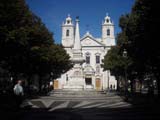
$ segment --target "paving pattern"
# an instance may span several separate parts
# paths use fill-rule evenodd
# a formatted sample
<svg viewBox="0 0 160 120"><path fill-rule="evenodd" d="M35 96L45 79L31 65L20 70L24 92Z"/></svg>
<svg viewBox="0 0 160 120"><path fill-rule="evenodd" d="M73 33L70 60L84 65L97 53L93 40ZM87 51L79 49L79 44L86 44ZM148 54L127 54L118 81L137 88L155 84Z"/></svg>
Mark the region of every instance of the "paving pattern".
<svg viewBox="0 0 160 120"><path fill-rule="evenodd" d="M59 91L55 93L51 93L51 94L52 95L48 96L41 97L37 99L33 99L24 101L24 103L20 106L24 107L27 105L29 105L33 107L34 108L47 108L51 110L53 110L65 108L75 108L73 109L80 108L102 108L109 107L107 108L124 107L130 107L131 105L131 104L124 102L119 96L112 94L103 94L92 91L91 92L85 91L87 92L75 92L65 91L59 92Z"/></svg>
<svg viewBox="0 0 160 120"><path fill-rule="evenodd" d="M21 105L22 108L27 106L31 106L31 108L27 110L25 108L25 111L22 120L126 120L124 119L131 120L136 120L155 119L159 120L159 113L157 112L151 112L153 111L151 110L155 108L144 108L141 104L135 107L131 104L123 101L123 99L115 94L105 94L94 92L83 92L57 91L55 92L51 92L50 96L46 96L35 99L27 100Z"/></svg>

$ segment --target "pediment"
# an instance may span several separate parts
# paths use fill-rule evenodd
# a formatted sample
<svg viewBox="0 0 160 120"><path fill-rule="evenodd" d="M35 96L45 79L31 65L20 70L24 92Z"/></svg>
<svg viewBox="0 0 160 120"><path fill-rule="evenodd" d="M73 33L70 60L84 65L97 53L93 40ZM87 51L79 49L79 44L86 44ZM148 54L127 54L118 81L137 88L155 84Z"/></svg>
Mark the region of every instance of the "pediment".
<svg viewBox="0 0 160 120"><path fill-rule="evenodd" d="M81 44L82 48L84 46L104 46L104 45L95 39L89 36L85 36L87 37L81 39Z"/></svg>

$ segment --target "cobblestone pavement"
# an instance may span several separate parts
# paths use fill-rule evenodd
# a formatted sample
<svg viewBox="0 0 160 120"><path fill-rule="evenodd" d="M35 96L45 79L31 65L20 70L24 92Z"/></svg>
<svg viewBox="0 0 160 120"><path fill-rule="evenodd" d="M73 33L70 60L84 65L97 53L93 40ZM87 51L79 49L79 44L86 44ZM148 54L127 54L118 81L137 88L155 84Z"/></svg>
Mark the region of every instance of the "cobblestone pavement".
<svg viewBox="0 0 160 120"><path fill-rule="evenodd" d="M40 97L36 99L27 100L21 105L22 109L20 116L21 115L20 119L23 120L127 120L139 120L160 119L159 114L159 112L155 110L154 106L152 107L145 107L141 104L135 106L131 104L126 102L120 97L115 94L105 94L90 92L86 93L80 92L54 92L56 93L52 93L48 96Z"/></svg>

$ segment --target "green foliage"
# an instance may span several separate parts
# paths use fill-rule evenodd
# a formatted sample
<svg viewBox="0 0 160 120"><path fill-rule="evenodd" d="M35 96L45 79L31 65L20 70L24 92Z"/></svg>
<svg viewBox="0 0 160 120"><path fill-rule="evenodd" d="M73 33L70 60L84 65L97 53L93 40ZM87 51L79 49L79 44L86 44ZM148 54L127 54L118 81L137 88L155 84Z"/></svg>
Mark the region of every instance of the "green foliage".
<svg viewBox="0 0 160 120"><path fill-rule="evenodd" d="M69 61L70 57L62 47L63 46L57 45L53 45L55 46L51 46L51 50L49 51L51 51L51 55L52 57L50 61L50 65L52 65L52 69L53 75L55 78L60 77L60 72L61 74L66 72L73 66L70 60Z"/></svg>
<svg viewBox="0 0 160 120"><path fill-rule="evenodd" d="M159 68L158 56L160 55L160 52L158 44L158 35L159 27L158 27L160 20L160 18L155 14L157 9L157 3L156 1L146 0L137 0L134 6L133 6L131 14L130 13L129 23L127 27L126 35L127 35L129 39L128 39L132 44L131 48L130 46L130 50L132 53L131 55L134 60L136 64L140 65L143 69L141 69L145 72L146 71L152 71L147 69L150 68L152 68L154 65L158 70ZM148 67L148 65L150 66L152 67Z"/></svg>
<svg viewBox="0 0 160 120"><path fill-rule="evenodd" d="M52 33L48 31L48 30L42 22L41 19L31 12L25 3L25 0L1 0L0 3L0 67L2 67L7 70L11 73L16 74L16 75L21 73L27 75L25 76L30 76L33 74L38 74L42 76L42 75L49 74L52 72L54 73L54 78L61 76L59 75L65 72L72 67L71 63L69 59L69 56L65 51L60 45L56 45L54 42Z"/></svg>
<svg viewBox="0 0 160 120"><path fill-rule="evenodd" d="M135 73L136 73L136 77L143 78L145 78L145 75L148 74L155 76L157 80L159 88L160 88L160 72L159 74L160 68L160 59L159 38L159 32L160 18L157 13L158 7L158 3L157 1L149 0L136 0L136 1L133 7L131 13L124 15L122 15L119 22L119 25L123 31L118 34L117 39L117 47L111 48L111 49L105 57L104 62L104 69L108 69L116 75L118 74L120 75L124 74L121 72L125 65L124 66L122 55L123 50L126 49L128 54L128 60L129 60L127 64L128 65L127 69L128 77L130 77Z"/></svg>
<svg viewBox="0 0 160 120"><path fill-rule="evenodd" d="M122 31L126 31L126 28L128 24L129 18L129 14L125 14L127 15L122 15L119 20L119 26L121 27Z"/></svg>
<svg viewBox="0 0 160 120"><path fill-rule="evenodd" d="M125 32L120 32L122 33L118 33L117 36L117 46L122 47L124 47L128 42L128 37L127 37Z"/></svg>
<svg viewBox="0 0 160 120"><path fill-rule="evenodd" d="M110 70L112 74L116 76L116 77L120 76L124 76L125 75L125 71L127 68L127 72L129 72L131 67L133 63L133 61L128 52L129 52L128 48L129 44L128 36L126 34L127 26L129 22L129 18L130 16L128 13L127 15L123 15L121 16L119 21L119 25L122 29L122 32L119 33L116 38L117 40L117 45L113 47L111 47L111 48L105 56L103 62L103 66L104 70ZM124 50L127 50L127 55L125 58L123 55Z"/></svg>
<svg viewBox="0 0 160 120"><path fill-rule="evenodd" d="M120 47L115 46L111 48L105 56L103 61L103 65L102 65L105 71L106 70L110 70L112 74L116 76L120 76L120 75L124 76L124 72L126 68L127 69L131 66L132 62L130 58L128 57L123 57L122 54L124 53L121 53L120 48Z"/></svg>

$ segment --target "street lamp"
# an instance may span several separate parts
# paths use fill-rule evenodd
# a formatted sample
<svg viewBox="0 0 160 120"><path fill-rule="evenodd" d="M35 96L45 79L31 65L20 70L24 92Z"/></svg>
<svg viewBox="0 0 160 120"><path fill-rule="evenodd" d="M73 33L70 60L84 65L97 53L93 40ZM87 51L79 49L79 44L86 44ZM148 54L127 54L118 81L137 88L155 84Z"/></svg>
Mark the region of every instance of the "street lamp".
<svg viewBox="0 0 160 120"><path fill-rule="evenodd" d="M127 52L125 48L123 52L123 57L126 58L127 58Z"/></svg>
<svg viewBox="0 0 160 120"><path fill-rule="evenodd" d="M127 78L127 65L126 63L124 68L125 70L125 96L127 93L127 83L128 85L127 81L128 83ZM125 48L123 52L123 56L126 60L127 58L127 52Z"/></svg>

